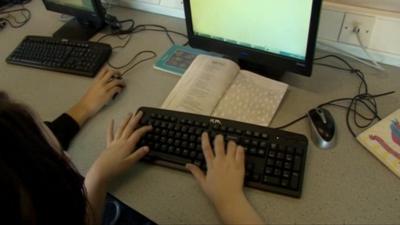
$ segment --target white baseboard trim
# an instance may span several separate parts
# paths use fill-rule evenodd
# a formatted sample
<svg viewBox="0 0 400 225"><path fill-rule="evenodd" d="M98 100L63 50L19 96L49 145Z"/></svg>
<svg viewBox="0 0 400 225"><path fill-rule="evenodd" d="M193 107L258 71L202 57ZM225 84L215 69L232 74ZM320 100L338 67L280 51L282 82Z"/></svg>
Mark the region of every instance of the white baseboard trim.
<svg viewBox="0 0 400 225"><path fill-rule="evenodd" d="M159 14L185 19L184 11L180 9L171 8L159 5L146 3L136 1L124 0L119 0L119 5L122 6L136 9L154 13Z"/></svg>
<svg viewBox="0 0 400 225"><path fill-rule="evenodd" d="M345 44L328 40L319 39L318 41L324 43L324 45L318 44L317 47L322 50L332 52L336 52L341 53L330 47L327 47L327 45L334 46L332 47L337 48L355 56L364 59L369 60L368 58L361 48L361 47ZM400 67L400 55L398 55L372 50L368 50L369 52L374 58L377 62L389 65Z"/></svg>

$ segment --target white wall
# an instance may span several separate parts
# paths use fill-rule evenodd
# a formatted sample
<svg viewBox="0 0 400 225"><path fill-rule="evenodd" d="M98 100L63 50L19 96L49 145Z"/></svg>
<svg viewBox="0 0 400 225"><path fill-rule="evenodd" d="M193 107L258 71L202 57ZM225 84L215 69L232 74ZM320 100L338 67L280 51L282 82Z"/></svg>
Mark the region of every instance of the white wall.
<svg viewBox="0 0 400 225"><path fill-rule="evenodd" d="M400 0L327 0L330 2L352 5L370 8L377 9L385 10L389 11L400 12Z"/></svg>

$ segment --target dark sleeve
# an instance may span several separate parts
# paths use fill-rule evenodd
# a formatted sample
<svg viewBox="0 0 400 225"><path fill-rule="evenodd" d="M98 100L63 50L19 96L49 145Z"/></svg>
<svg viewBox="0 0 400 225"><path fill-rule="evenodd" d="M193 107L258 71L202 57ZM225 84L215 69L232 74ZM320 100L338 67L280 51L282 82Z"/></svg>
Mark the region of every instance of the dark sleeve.
<svg viewBox="0 0 400 225"><path fill-rule="evenodd" d="M70 143L77 133L79 132L80 128L78 123L71 117L68 114L64 113L52 122L45 122L45 123L54 134L58 140L65 151L68 150Z"/></svg>

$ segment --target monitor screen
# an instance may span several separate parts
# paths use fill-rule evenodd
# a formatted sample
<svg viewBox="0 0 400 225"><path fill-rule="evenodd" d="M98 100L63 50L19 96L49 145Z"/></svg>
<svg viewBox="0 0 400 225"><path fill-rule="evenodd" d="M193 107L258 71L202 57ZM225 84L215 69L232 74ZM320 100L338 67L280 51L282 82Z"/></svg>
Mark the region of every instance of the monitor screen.
<svg viewBox="0 0 400 225"><path fill-rule="evenodd" d="M185 10L187 21L190 44L196 47L205 48L237 57L241 55L248 55L259 60L268 60L272 61L281 60L282 64L292 62L292 67L300 67L297 71L303 74L308 72L310 66L308 61L314 50L321 0L204 0L185 0ZM297 70L290 68L286 70Z"/></svg>
<svg viewBox="0 0 400 225"><path fill-rule="evenodd" d="M95 9L91 0L46 0L49 2L62 6L74 8L80 10L95 12Z"/></svg>

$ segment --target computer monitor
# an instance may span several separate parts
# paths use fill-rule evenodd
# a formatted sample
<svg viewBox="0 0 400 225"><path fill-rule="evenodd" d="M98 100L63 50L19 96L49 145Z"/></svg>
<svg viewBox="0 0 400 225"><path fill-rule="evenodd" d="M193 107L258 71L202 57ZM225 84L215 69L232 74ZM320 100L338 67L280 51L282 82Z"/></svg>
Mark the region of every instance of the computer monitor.
<svg viewBox="0 0 400 225"><path fill-rule="evenodd" d="M290 71L304 75L310 76L312 71L312 65L316 43L318 23L322 0L184 0L184 5L189 43L193 47L221 53L225 56L238 62L242 68L254 71L278 79L285 71Z"/></svg>
<svg viewBox="0 0 400 225"><path fill-rule="evenodd" d="M104 17L105 11L102 6L100 0L43 0L44 3L47 10L53 11L73 16L74 18L67 23L56 32L53 35L53 37L58 38L62 38L82 40L88 40L95 34L105 26L105 21Z"/></svg>

